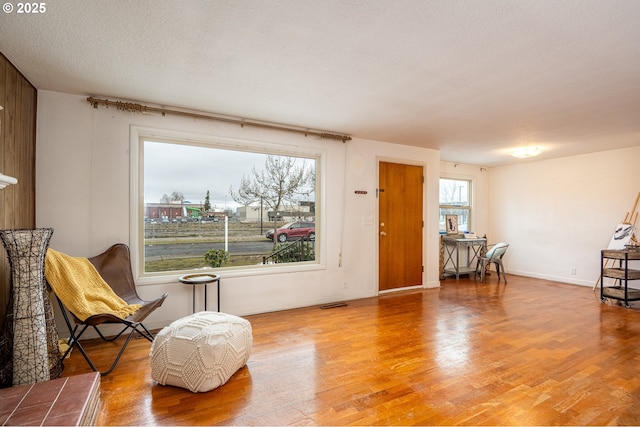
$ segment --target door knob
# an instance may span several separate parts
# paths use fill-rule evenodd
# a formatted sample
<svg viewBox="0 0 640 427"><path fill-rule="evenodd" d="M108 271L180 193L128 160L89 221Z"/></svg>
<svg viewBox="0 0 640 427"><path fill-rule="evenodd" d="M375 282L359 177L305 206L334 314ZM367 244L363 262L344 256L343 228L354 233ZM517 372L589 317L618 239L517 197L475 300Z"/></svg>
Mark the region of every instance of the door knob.
<svg viewBox="0 0 640 427"><path fill-rule="evenodd" d="M386 232L385 231L381 231L380 234L380 236L386 236Z"/></svg>

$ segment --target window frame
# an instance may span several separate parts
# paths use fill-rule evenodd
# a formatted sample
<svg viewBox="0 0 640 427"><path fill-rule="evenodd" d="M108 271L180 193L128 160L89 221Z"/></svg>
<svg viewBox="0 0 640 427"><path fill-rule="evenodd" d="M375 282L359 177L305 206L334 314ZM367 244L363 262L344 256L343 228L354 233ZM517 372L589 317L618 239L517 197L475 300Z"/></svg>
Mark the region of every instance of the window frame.
<svg viewBox="0 0 640 427"><path fill-rule="evenodd" d="M440 190L439 193L439 222L442 215L442 209L449 209L466 210L467 214L468 222L467 226L468 230L458 230L459 235L466 231L473 231L474 217L473 218L474 212L473 208L474 202L474 181L473 177L459 175L443 174L439 178L439 190L440 186L441 180L464 181L468 183L468 205L454 205L442 204L440 201ZM461 224L459 220L457 224Z"/></svg>
<svg viewBox="0 0 640 427"><path fill-rule="evenodd" d="M311 158L315 159L316 187L316 210L315 214L316 234L315 248L316 260L276 265L259 265L198 269L197 272L209 272L224 273L225 277L239 277L326 269L326 235L325 231L326 205L325 190L326 149L311 145L307 146L292 145L206 134L202 134L131 125L130 130L130 233L131 263L134 276L139 285L165 283L169 280L176 281L182 275L193 271L144 272L144 213L145 209L144 198L144 140L151 140L155 142L176 143L231 150L253 152L269 155L289 156Z"/></svg>

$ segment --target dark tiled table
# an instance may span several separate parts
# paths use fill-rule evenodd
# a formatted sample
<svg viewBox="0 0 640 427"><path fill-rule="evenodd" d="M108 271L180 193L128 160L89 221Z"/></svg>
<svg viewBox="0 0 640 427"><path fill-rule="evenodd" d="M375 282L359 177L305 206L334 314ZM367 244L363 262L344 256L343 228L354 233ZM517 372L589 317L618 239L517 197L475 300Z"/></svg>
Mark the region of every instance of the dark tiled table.
<svg viewBox="0 0 640 427"><path fill-rule="evenodd" d="M0 424L13 426L38 425L56 426L60 425L71 426L94 425L100 406L100 376L98 372L91 373L2 389L0 389Z"/></svg>

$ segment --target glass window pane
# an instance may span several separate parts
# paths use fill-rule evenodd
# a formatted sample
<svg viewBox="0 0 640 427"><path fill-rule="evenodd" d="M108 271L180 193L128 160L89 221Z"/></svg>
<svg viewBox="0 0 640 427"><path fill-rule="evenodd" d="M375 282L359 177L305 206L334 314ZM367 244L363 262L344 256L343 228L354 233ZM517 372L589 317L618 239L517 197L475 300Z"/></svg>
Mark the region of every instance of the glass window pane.
<svg viewBox="0 0 640 427"><path fill-rule="evenodd" d="M143 182L144 218L139 219L144 225L144 272L190 271L197 268L238 267L304 261L316 261L316 157L281 155L211 146L196 145L180 142L161 142L148 140L143 140ZM210 251L227 251L227 258L218 256ZM283 227L293 222L293 228ZM301 228L300 221L308 222Z"/></svg>
<svg viewBox="0 0 640 427"><path fill-rule="evenodd" d="M439 190L440 209L439 220L439 230L442 234L446 232L446 215L457 215L458 223L458 232L463 233L471 230L470 216L471 208L470 204L471 196L471 180L441 178L439 182L440 183Z"/></svg>
<svg viewBox="0 0 640 427"><path fill-rule="evenodd" d="M439 231L444 233L446 230L446 215L457 215L458 219L458 232L462 233L470 231L469 214L469 209L463 208L441 208L439 218Z"/></svg>
<svg viewBox="0 0 640 427"><path fill-rule="evenodd" d="M465 180L457 180L440 178L440 205L469 206L470 186L470 182Z"/></svg>

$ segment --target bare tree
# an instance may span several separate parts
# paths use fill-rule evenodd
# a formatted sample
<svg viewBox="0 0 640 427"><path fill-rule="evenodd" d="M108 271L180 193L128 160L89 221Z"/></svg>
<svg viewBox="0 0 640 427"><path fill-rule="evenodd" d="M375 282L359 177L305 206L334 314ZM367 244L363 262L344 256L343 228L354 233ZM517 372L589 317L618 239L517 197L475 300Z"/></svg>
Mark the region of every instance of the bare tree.
<svg viewBox="0 0 640 427"><path fill-rule="evenodd" d="M277 212L287 204L295 205L301 196L307 196L313 193L315 177L312 170L304 165L298 166L294 157L268 155L266 160L264 170L259 172L253 167L250 176L243 175L237 192L230 186L230 194L234 201L245 206L261 201L261 205L265 205L274 212L274 230L277 229ZM274 247L277 241L274 231Z"/></svg>
<svg viewBox="0 0 640 427"><path fill-rule="evenodd" d="M172 192L171 196L164 194L160 200L160 203L165 203L180 202L184 201L184 194L180 192L176 191Z"/></svg>

